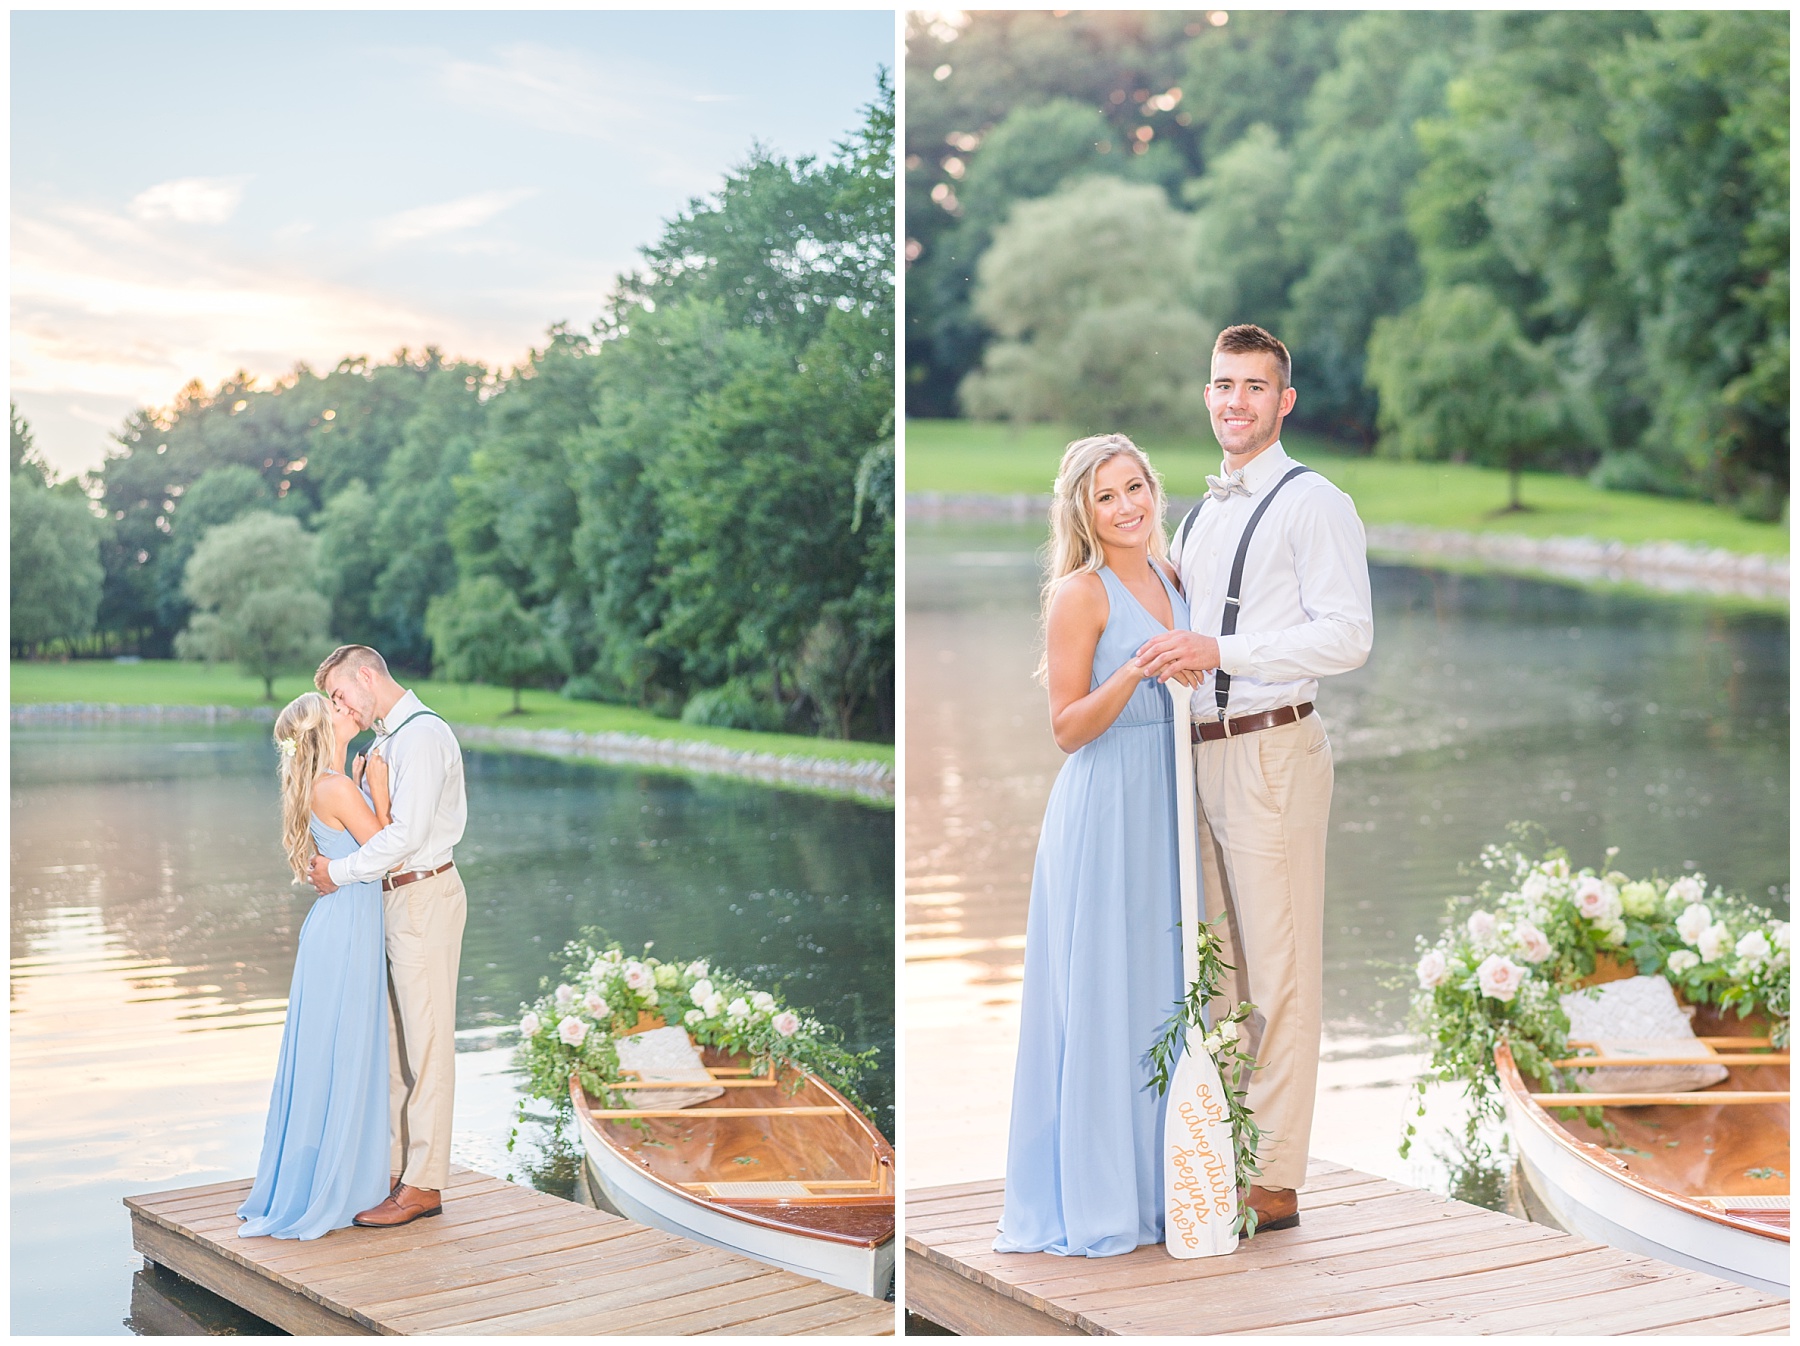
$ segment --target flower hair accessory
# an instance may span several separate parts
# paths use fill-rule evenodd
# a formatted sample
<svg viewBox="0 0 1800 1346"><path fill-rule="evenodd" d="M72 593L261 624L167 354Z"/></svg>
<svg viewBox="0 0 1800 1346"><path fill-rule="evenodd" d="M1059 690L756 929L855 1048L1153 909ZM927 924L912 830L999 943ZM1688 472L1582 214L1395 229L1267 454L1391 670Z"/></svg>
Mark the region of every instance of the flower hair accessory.
<svg viewBox="0 0 1800 1346"><path fill-rule="evenodd" d="M297 736L290 736L278 740L278 746L283 756L290 758L296 756L298 744Z"/></svg>

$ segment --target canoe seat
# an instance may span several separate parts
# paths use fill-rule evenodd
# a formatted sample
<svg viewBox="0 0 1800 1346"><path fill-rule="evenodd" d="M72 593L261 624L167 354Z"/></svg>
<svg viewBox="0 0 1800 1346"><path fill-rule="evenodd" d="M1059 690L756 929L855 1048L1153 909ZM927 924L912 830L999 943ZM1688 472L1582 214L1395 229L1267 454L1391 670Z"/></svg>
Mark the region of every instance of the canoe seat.
<svg viewBox="0 0 1800 1346"><path fill-rule="evenodd" d="M704 1189L708 1195L716 1198L733 1199L805 1198L811 1195L806 1185L796 1181L740 1181L736 1182L715 1182L692 1185Z"/></svg>
<svg viewBox="0 0 1800 1346"><path fill-rule="evenodd" d="M1786 1195L1727 1195L1723 1196L1700 1196L1695 1199L1721 1209L1738 1210L1786 1211L1790 1209L1790 1197Z"/></svg>

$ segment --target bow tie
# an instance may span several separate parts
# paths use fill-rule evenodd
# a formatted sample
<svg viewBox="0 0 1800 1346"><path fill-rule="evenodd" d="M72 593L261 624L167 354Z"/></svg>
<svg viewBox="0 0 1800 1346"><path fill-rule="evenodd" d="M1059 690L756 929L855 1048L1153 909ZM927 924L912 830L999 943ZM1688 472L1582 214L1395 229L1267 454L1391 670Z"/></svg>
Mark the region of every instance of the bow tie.
<svg viewBox="0 0 1800 1346"><path fill-rule="evenodd" d="M371 728L379 736L384 736L387 732L384 721L381 717L377 717L372 721Z"/></svg>
<svg viewBox="0 0 1800 1346"><path fill-rule="evenodd" d="M1223 502L1232 494L1251 495L1251 489L1244 484L1243 477L1246 469L1240 468L1229 473L1222 477L1207 475L1205 479L1210 497Z"/></svg>

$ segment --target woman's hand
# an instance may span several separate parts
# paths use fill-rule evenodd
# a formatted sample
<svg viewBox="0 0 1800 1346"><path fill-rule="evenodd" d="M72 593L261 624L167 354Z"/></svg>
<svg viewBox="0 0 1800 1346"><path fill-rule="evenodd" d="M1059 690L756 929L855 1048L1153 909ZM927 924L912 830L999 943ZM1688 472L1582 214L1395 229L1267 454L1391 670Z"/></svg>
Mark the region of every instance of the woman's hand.
<svg viewBox="0 0 1800 1346"><path fill-rule="evenodd" d="M378 817L385 826L390 814L390 767L383 757L373 751L361 760L371 799Z"/></svg>
<svg viewBox="0 0 1800 1346"><path fill-rule="evenodd" d="M352 782L360 788L363 783L366 761L366 755L360 753L353 757L351 775Z"/></svg>

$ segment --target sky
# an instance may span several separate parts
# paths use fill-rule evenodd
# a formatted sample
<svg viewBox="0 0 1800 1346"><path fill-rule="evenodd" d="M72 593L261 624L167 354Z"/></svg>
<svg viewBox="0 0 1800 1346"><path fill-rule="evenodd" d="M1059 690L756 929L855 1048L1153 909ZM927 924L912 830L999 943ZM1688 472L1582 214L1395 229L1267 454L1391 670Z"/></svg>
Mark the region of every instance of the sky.
<svg viewBox="0 0 1800 1346"><path fill-rule="evenodd" d="M599 313L615 278L692 197L709 195L758 142L788 157L831 155L874 95L878 67L895 65L891 10L794 12L14 12L11 18L11 392L47 461L63 476L98 467L123 419L138 406L167 406L190 379L211 386L241 368L268 382L303 362L326 370L349 354L385 358L402 345L512 366L559 320L584 329Z"/></svg>

